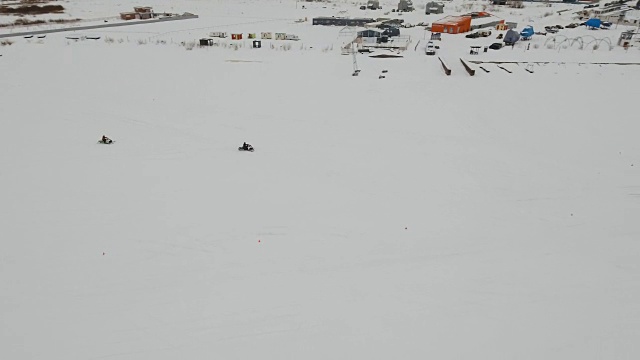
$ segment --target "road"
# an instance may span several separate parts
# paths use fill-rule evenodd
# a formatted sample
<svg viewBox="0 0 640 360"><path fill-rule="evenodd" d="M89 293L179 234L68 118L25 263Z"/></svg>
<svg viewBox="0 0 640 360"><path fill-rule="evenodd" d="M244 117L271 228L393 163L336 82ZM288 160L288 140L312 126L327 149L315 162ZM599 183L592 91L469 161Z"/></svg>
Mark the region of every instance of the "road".
<svg viewBox="0 0 640 360"><path fill-rule="evenodd" d="M165 17L156 19L144 20L130 20L125 22L111 23L63 28L30 31L9 33L0 34L0 38L18 37L23 36L47 34L60 32L73 31L91 30L95 29L116 27L137 25L180 20L193 19L198 18L198 15L184 13L186 14L169 17Z"/></svg>

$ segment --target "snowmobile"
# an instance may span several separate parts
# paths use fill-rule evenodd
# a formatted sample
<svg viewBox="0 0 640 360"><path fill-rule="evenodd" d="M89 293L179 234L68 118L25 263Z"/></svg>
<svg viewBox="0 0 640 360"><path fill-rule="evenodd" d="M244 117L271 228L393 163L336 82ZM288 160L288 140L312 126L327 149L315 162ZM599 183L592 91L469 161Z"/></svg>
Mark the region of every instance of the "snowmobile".
<svg viewBox="0 0 640 360"><path fill-rule="evenodd" d="M111 139L103 135L102 139L97 143L106 144L112 144L114 141Z"/></svg>
<svg viewBox="0 0 640 360"><path fill-rule="evenodd" d="M253 146L249 144L245 143L244 142L243 146L239 147L238 150L241 151L246 151L253 152L254 150Z"/></svg>

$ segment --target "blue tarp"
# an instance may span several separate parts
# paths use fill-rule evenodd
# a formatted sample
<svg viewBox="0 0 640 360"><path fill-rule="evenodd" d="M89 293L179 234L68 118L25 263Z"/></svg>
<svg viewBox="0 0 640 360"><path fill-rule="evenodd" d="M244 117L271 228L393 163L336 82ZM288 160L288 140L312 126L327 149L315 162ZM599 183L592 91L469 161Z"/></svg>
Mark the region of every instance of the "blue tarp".
<svg viewBox="0 0 640 360"><path fill-rule="evenodd" d="M587 20L585 24L587 27L596 28L600 28L601 24L601 20L596 18L592 18L588 20Z"/></svg>
<svg viewBox="0 0 640 360"><path fill-rule="evenodd" d="M524 38L529 38L533 36L534 34L534 30L532 26L527 26L521 31L520 35Z"/></svg>

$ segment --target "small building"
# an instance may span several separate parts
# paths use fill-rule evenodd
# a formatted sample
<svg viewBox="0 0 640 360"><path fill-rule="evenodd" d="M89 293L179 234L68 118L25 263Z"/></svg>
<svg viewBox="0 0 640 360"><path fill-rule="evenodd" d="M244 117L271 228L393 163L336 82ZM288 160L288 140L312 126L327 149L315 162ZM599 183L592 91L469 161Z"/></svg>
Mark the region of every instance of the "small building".
<svg viewBox="0 0 640 360"><path fill-rule="evenodd" d="M287 35L285 34L287 33L275 33L275 40L286 40Z"/></svg>
<svg viewBox="0 0 640 360"><path fill-rule="evenodd" d="M137 6L139 7L134 7L134 11L137 13L152 13L152 7L144 6Z"/></svg>
<svg viewBox="0 0 640 360"><path fill-rule="evenodd" d="M375 22L375 20L371 18L354 18L332 17L319 17L311 19L313 25L338 26L357 26L361 27L368 23Z"/></svg>
<svg viewBox="0 0 640 360"><path fill-rule="evenodd" d="M385 27L389 26L400 27L404 22L404 20L402 19L394 19L382 18L378 18L377 21L382 23L382 26Z"/></svg>
<svg viewBox="0 0 640 360"><path fill-rule="evenodd" d="M359 31L357 33L357 37L360 38L376 38L382 36L382 32L377 30L369 29L361 31Z"/></svg>
<svg viewBox="0 0 640 360"><path fill-rule="evenodd" d="M589 13L591 17L599 17L602 15L607 14L613 12L615 12L628 7L627 5L621 2L616 2L615 1L608 3L604 3L604 4L601 2L599 7L591 9L590 9Z"/></svg>
<svg viewBox="0 0 640 360"><path fill-rule="evenodd" d="M636 10L626 12L623 21L624 24L637 26L640 22L640 12Z"/></svg>
<svg viewBox="0 0 640 360"><path fill-rule="evenodd" d="M369 0L367 3L366 8L373 10L379 9L381 8L378 0Z"/></svg>
<svg viewBox="0 0 640 360"><path fill-rule="evenodd" d="M377 43L378 39L382 37L383 33L380 31L372 29L365 29L367 30L358 31L357 34L357 38L356 42L361 43Z"/></svg>
<svg viewBox="0 0 640 360"><path fill-rule="evenodd" d="M124 12L120 13L120 18L123 20L132 20L137 18L137 13L135 12Z"/></svg>
<svg viewBox="0 0 640 360"><path fill-rule="evenodd" d="M202 46L213 46L213 39L207 38L201 38L199 41L199 45Z"/></svg>
<svg viewBox="0 0 640 360"><path fill-rule="evenodd" d="M509 29L508 25L505 23L499 23L494 27L499 31L504 31Z"/></svg>
<svg viewBox="0 0 640 360"><path fill-rule="evenodd" d="M137 17L144 20L153 18L153 13L149 12L139 12L138 14L137 12Z"/></svg>
<svg viewBox="0 0 640 360"><path fill-rule="evenodd" d="M426 15L433 14L442 14L444 11L444 4L433 1L432 2L428 2L426 5L426 9L425 11Z"/></svg>
<svg viewBox="0 0 640 360"><path fill-rule="evenodd" d="M600 16L597 17L602 21L606 21L614 23L620 23L618 24L628 23L628 21L625 21L630 13L631 13L631 9L622 9L620 10L600 15Z"/></svg>
<svg viewBox="0 0 640 360"><path fill-rule="evenodd" d="M231 39L234 40L242 40L243 36L243 34L241 33L237 33L235 34L231 34Z"/></svg>
<svg viewBox="0 0 640 360"><path fill-rule="evenodd" d="M448 16L444 18L432 23L431 30L433 32L448 33L455 34L467 32L471 30L471 16Z"/></svg>
<svg viewBox="0 0 640 360"><path fill-rule="evenodd" d="M398 4L397 11L402 12L407 12L414 11L415 9L413 5L412 0L400 0Z"/></svg>
<svg viewBox="0 0 640 360"><path fill-rule="evenodd" d="M261 48L261 40L253 40L252 44L252 48Z"/></svg>
<svg viewBox="0 0 640 360"><path fill-rule="evenodd" d="M247 38L250 39L255 39L257 38L255 33L248 33L248 34Z"/></svg>
<svg viewBox="0 0 640 360"><path fill-rule="evenodd" d="M261 39L272 39L272 37L273 37L271 32L262 32L261 35Z"/></svg>
<svg viewBox="0 0 640 360"><path fill-rule="evenodd" d="M484 28L495 28L499 24L503 24L506 22L502 19L488 13L482 12L477 13L472 13L468 15L472 17L471 25L471 29L474 30Z"/></svg>
<svg viewBox="0 0 640 360"><path fill-rule="evenodd" d="M632 30L627 30L629 31L622 32L620 36L618 41L618 45L624 47L626 50L630 45L631 47L631 43L634 38L634 36L638 34L639 33L636 33Z"/></svg>
<svg viewBox="0 0 640 360"><path fill-rule="evenodd" d="M227 37L227 33L225 32L211 32L209 35L210 37L225 38Z"/></svg>

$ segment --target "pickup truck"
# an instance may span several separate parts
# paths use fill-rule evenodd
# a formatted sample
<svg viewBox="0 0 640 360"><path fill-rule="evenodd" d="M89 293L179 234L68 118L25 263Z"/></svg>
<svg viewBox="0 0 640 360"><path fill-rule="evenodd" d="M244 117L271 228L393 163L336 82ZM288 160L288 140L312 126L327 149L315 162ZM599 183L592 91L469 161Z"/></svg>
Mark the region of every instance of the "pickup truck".
<svg viewBox="0 0 640 360"><path fill-rule="evenodd" d="M436 53L436 48L433 42L431 41L429 41L426 46L425 50L425 54L428 55L435 55Z"/></svg>

